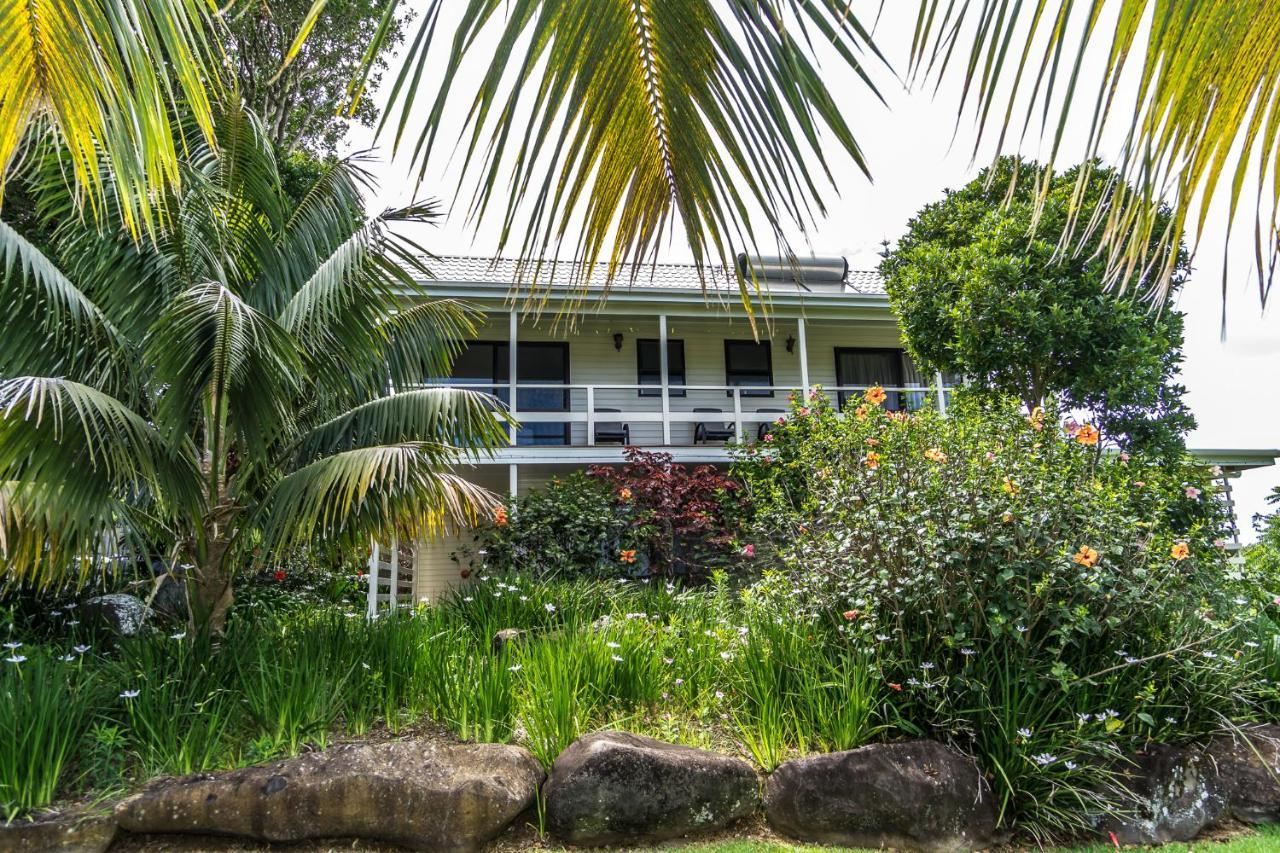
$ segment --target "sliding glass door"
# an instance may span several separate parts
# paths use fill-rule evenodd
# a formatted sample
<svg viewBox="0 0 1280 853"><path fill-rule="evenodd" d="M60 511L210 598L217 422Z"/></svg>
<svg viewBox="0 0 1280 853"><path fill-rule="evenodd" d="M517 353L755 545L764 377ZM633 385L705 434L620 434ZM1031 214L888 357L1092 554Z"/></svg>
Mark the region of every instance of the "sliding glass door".
<svg viewBox="0 0 1280 853"><path fill-rule="evenodd" d="M539 388L538 385L564 385L570 382L569 357L569 344L557 342L519 342L517 356L517 410L525 412L568 412L570 408L570 392L563 388ZM455 361L451 377L445 381L455 384L477 385L506 403L510 402L509 343L477 341L469 343ZM570 426L568 422L529 423L522 426L517 434L517 445L568 445L570 441Z"/></svg>

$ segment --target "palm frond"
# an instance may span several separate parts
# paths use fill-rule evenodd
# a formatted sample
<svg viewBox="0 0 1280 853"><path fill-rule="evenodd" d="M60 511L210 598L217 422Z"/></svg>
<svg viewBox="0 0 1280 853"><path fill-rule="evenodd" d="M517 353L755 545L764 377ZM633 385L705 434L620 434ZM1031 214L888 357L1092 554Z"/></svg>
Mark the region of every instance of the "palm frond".
<svg viewBox="0 0 1280 853"><path fill-rule="evenodd" d="M170 117L181 102L206 138L213 140L211 94L219 91L217 46L208 36L215 7L211 0L0 0L0 176L9 171L24 141L40 127L53 127L68 156L74 183L91 205L101 199L106 178L99 158L106 158L120 198L124 226L135 235L156 229L161 217L155 201L179 181L179 151L184 143L173 134Z"/></svg>
<svg viewBox="0 0 1280 853"><path fill-rule="evenodd" d="M490 395L465 389L434 388L410 390L372 400L311 429L296 442L292 454L298 465L306 464L320 456L362 447L409 442L425 442L426 446L444 448L438 462L452 462L464 451L477 454L508 444L507 420L498 401Z"/></svg>
<svg viewBox="0 0 1280 853"><path fill-rule="evenodd" d="M157 404L157 423L173 431L189 432L203 411L209 413L206 439L216 460L231 446L233 437L222 432L229 423L254 457L268 458L268 445L291 429L293 418L292 406L300 390L299 375L302 366L296 343L287 332L220 284L209 282L192 288L173 299L167 310L157 320L145 343L146 361L153 366L155 383L164 389Z"/></svg>
<svg viewBox="0 0 1280 853"><path fill-rule="evenodd" d="M612 279L623 262L652 260L662 239L682 227L698 264L728 267L739 248L786 245L784 232L804 228L824 211L822 191L831 185L827 152L838 151L865 169L861 150L811 58L813 41L824 41L875 90L859 55L876 49L847 2L840 0L728 0L468 0L452 41L434 37L444 0L431 0L391 94L384 122L393 121L395 148L410 146L419 177L433 155L446 106L461 85L460 69L483 29L499 27L501 37L470 104L462 172L477 179L470 214L483 218L505 185L500 251L514 245L523 259L544 258L563 243L571 226L573 251L588 271L597 259L608 257ZM437 96L416 138L409 127L411 105L418 99L429 48L442 40L450 51ZM761 211L763 234L753 224L751 210Z"/></svg>
<svg viewBox="0 0 1280 853"><path fill-rule="evenodd" d="M120 537L128 533L131 514L141 505L153 505L168 518L199 511L201 499L199 472L188 444L168 442L155 427L114 397L82 384L54 378L22 377L0 381L0 555L6 565L6 580L46 585L58 582L71 572L79 576L102 566Z"/></svg>
<svg viewBox="0 0 1280 853"><path fill-rule="evenodd" d="M448 528L472 524L488 514L497 501L489 492L459 476L440 469L440 447L414 441L348 450L318 459L282 478L266 497L245 529L258 533L263 553L275 553L320 540L361 547L373 537L412 539L435 535Z"/></svg>
<svg viewBox="0 0 1280 853"><path fill-rule="evenodd" d="M1265 304L1280 247L1280 50L1280 6L1271 0L1117 0L1083 3L1066 0L1055 8L1045 2L923 0L911 57L916 74L942 74L953 64L963 64L965 99L961 106L977 118L979 145L995 130L999 149L1037 125L1049 142L1047 162L1052 166L1069 125L1088 127L1085 160L1098 156L1106 139L1116 137L1120 143L1116 164L1120 177L1105 219L1077 224L1064 236L1064 250L1094 227L1101 229L1113 283L1121 287L1150 273L1161 285L1153 297L1161 300L1167 291L1182 233L1190 226L1195 243L1203 235L1207 216L1219 192L1227 194L1228 228L1248 193L1255 193L1254 262L1260 299ZM1107 57L1097 82L1084 89L1080 81L1086 51L1107 48ZM1159 232L1153 227L1162 202L1173 207L1172 227ZM1136 89L1134 97L1117 97L1126 83ZM1022 99L1027 107L1020 115L1015 104ZM1087 170L1081 170L1081 189L1088 180Z"/></svg>
<svg viewBox="0 0 1280 853"><path fill-rule="evenodd" d="M122 386L130 371L128 342L92 300L71 282L51 260L13 228L0 219L0 324L4 329L5 344L0 350L0 377L39 373L73 376L89 384L114 390Z"/></svg>

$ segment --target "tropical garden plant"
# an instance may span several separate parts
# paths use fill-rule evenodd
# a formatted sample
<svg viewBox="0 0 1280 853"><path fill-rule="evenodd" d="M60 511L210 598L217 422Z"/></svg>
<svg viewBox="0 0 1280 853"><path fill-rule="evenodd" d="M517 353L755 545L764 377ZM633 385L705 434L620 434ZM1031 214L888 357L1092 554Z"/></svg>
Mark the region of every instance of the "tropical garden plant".
<svg viewBox="0 0 1280 853"><path fill-rule="evenodd" d="M1045 838L1085 830L1091 815L1124 807L1126 792L1108 774L1147 741L1171 742L1213 732L1227 720L1256 713L1269 694L1258 633L1274 638L1275 590L1264 580L1229 565L1225 548L1229 519L1206 466L1102 451L1096 428L1026 415L1014 400L984 405L960 396L945 418L928 409L913 413L884 411L884 391L873 389L842 416L821 392L794 402L790 418L773 428L768 441L745 451L733 470L751 499L755 540L772 546L758 557L783 571L782 580L755 591L777 611L827 621L874 661L881 687L892 693L889 725L913 734L949 740L978 757L990 777L1004 822Z"/></svg>
<svg viewBox="0 0 1280 853"><path fill-rule="evenodd" d="M217 116L217 145L194 146L166 208L179 212L145 242L84 225L58 176L48 179L42 213L56 223L54 259L0 222L0 307L7 336L0 361L0 538L6 583L48 587L112 571L123 553L153 555L186 570L192 628L218 633L224 626L237 571L317 541L363 553L373 536L418 536L473 519L490 505L488 494L446 469L458 456L503 444L504 432L489 397L457 389L415 389L425 376L444 373L460 340L471 330L472 314L457 302L422 298L414 276L424 274L418 248L392 230L399 223L428 221L433 210L424 204L365 217L362 193L367 178L356 159L332 161L296 203L282 192L274 158L255 117L235 108ZM47 167L55 172L64 164L56 155Z"/></svg>
<svg viewBox="0 0 1280 853"><path fill-rule="evenodd" d="M615 275L620 261L648 261L669 229L683 229L697 264L729 266L736 251L783 244L821 215L832 178L825 151L834 150L869 168L819 60L837 63L877 95L876 77L896 55L869 20L843 0L753 2L702 0L471 0L463 5L432 0L411 37L382 122L397 147L411 148L416 170L436 154L445 108L473 80L463 173L477 178L473 212L502 209L502 245L535 259L565 240L565 223L582 214L574 255L589 262L606 257ZM977 120L977 145L993 137L997 149L1013 148L1036 123L1048 143L1047 167L1053 168L1068 126L1088 128L1083 159L1093 159L1114 135L1119 141L1112 211L1100 222L1069 221L1069 236L1101 229L1111 274L1118 279L1149 263L1156 219L1167 201L1174 226L1154 242L1166 250L1188 229L1197 243L1216 193L1224 193L1232 213L1255 190L1258 243L1274 253L1280 184L1268 179L1280 148L1280 124L1268 120L1280 101L1280 9L1269 0L1109 0L1103 3L919 0L911 40L897 73L905 80L940 80L956 68L964 83L958 111ZM119 214L134 233L157 226L169 215L162 202L182 177L179 161L189 136L172 134L166 113L186 99L206 144L214 144L213 105L224 91L219 48L228 22L258 2L54 0L8 0L0 5L0 77L9 95L0 102L0 170L11 173L34 132L49 128L70 159L68 174L93 209L110 182L118 185ZM388 2L350 87L351 109L358 109L369 75L379 73L383 45L398 38L399 2ZM499 39L482 74L472 78L458 72L489 29ZM281 64L295 61L327 4L314 0ZM449 51L441 79L424 75L431 48ZM1265 256L1257 265L1260 297L1267 293L1272 265ZM462 11L450 37L440 32L445 6ZM1094 50L1104 58L1093 80L1079 70ZM1174 252L1162 252L1161 288L1172 280ZM415 134L413 106L431 103ZM112 169L98 169L100 150ZM505 185L505 205L492 203Z"/></svg>

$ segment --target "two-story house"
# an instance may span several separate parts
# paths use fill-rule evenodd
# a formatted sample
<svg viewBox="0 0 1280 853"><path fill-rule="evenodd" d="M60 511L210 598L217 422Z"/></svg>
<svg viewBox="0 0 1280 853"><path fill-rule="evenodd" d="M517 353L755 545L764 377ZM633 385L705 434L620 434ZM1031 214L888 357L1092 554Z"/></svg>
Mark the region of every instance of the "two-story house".
<svg viewBox="0 0 1280 853"><path fill-rule="evenodd" d="M728 463L727 442L755 439L787 409L789 393L818 385L842 399L878 384L888 391L887 407L912 409L930 403L945 410L949 388L942 375L921 373L903 350L899 328L878 273L851 270L843 257L809 259L799 264L765 258L753 263L759 292L756 336L735 285L722 271L707 271L705 282L693 265L665 264L642 268L634 280L625 269L604 298L604 265L588 280L585 294L575 270L566 265L518 276L514 262L446 256L429 263L435 279L425 283L433 296L463 299L485 311L485 321L456 362L451 376L431 381L482 390L503 400L521 424L510 433L511 445L462 470L468 478L494 491L516 494L586 465L622 462L624 445L664 450L681 463ZM375 548L370 561L369 609L432 600L460 582L459 566L451 559L466 531L443 539ZM1200 454L1224 467L1224 477L1273 462L1276 451L1207 451Z"/></svg>

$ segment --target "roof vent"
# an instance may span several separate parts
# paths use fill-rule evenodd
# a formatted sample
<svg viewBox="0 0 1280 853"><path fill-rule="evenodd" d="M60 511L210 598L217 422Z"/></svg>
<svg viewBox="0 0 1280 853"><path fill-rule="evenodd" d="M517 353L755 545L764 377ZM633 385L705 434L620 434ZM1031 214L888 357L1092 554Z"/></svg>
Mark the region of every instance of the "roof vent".
<svg viewBox="0 0 1280 853"><path fill-rule="evenodd" d="M815 285L830 285L845 282L849 268L847 260L841 256L819 257L779 256L750 256L741 252L737 257L738 272L749 281L753 274L761 282L787 282L803 287Z"/></svg>

